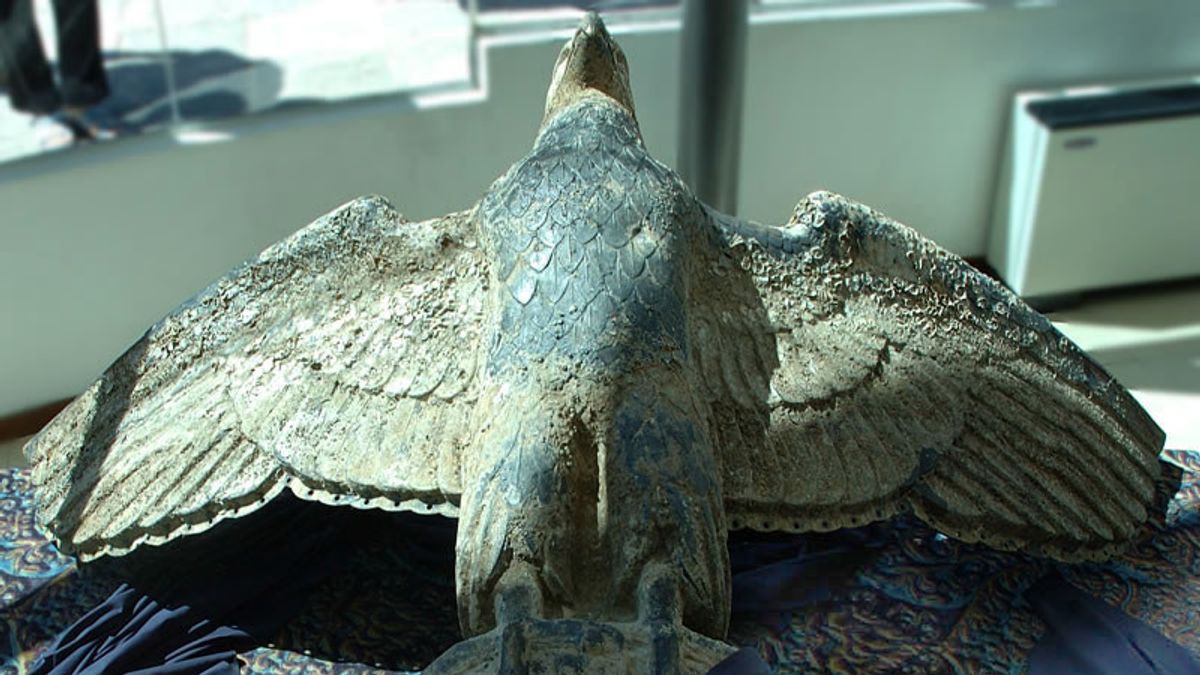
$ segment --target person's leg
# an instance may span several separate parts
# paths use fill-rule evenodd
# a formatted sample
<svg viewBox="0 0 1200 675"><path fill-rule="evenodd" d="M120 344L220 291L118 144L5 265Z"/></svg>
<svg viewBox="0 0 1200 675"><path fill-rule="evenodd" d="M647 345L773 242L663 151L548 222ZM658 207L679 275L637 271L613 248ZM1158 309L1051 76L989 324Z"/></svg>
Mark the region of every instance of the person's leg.
<svg viewBox="0 0 1200 675"><path fill-rule="evenodd" d="M81 109L96 104L108 96L109 90L100 49L100 32L98 7L95 0L52 0L58 27L59 66L64 104L71 108Z"/></svg>
<svg viewBox="0 0 1200 675"><path fill-rule="evenodd" d="M12 107L18 110L35 114L47 114L58 110L62 104L62 99L56 87L33 20L32 0L0 0L0 61L7 74L9 93Z"/></svg>

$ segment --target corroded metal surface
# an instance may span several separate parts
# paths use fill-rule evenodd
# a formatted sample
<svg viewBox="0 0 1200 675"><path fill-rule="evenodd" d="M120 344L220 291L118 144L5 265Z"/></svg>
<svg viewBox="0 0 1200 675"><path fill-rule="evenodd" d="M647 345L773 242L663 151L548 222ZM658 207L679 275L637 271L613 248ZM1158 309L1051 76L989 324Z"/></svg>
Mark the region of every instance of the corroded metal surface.
<svg viewBox="0 0 1200 675"><path fill-rule="evenodd" d="M457 575L460 622L469 639L433 666L435 672L580 665L613 673L652 662L660 672L705 670L730 651L720 643L729 621L728 528L829 530L911 512L954 537L1071 560L1107 555L1125 545L1148 515L1163 435L1123 388L1019 300L922 236L858 204L828 192L808 196L783 228L735 220L699 203L673 172L646 153L634 115L624 58L597 18L591 15L561 53L535 146L467 212L409 224L381 198L362 198L317 221L218 282L160 322L29 445L43 526L81 558L122 553L144 543L162 543L256 509L284 489L325 503L458 514Z"/></svg>

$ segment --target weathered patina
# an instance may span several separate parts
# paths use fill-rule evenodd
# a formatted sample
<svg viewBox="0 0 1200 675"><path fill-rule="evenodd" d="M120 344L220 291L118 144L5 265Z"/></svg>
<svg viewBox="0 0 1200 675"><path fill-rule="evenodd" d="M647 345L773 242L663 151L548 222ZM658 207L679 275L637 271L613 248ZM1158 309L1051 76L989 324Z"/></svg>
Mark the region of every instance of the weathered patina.
<svg viewBox="0 0 1200 675"><path fill-rule="evenodd" d="M284 490L324 503L458 515L457 573L460 622L468 638L432 666L434 672L577 668L591 672L702 672L732 650L721 642L729 619L730 575L725 536L730 528L797 531L830 530L912 512L953 537L1070 560L1103 557L1121 548L1148 517L1163 434L1120 385L1019 299L917 233L841 196L819 192L804 199L783 227L764 226L717 213L698 201L672 170L649 156L638 129L624 56L595 15L589 15L560 55L535 146L466 211L419 223L407 222L381 197L362 198L334 211L230 273L158 323L28 446L43 525L66 550L87 560L200 532L222 519L250 513Z"/></svg>

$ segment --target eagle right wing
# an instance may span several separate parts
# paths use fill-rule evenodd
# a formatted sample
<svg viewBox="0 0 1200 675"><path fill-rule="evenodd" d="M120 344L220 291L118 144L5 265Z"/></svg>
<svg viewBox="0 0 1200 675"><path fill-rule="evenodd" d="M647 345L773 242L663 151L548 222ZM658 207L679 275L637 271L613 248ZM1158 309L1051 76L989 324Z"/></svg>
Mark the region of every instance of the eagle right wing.
<svg viewBox="0 0 1200 675"><path fill-rule="evenodd" d="M460 455L473 406L476 369L481 357L488 265L476 247L473 211L417 223L406 222L384 199L360 198L321 218L224 277L155 325L28 445L40 523L66 551L86 558L125 552L144 542L159 542L207 528L220 519L253 511L287 486L304 498L386 508L455 513L461 488Z"/></svg>

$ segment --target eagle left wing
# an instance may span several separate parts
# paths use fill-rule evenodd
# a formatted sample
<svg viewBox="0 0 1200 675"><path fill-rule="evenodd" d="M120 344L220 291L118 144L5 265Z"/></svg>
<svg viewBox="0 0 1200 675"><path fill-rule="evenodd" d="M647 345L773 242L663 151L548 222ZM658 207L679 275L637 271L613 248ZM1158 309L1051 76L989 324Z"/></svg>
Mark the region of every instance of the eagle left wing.
<svg viewBox="0 0 1200 675"><path fill-rule="evenodd" d="M1104 556L1124 544L1148 516L1164 435L1124 388L1039 315L1004 288L907 227L840 196L818 192L801 202L787 227L765 227L708 211L721 252L711 267L726 280L720 293L703 294L696 310L697 358L710 396L726 506L732 525L761 529L824 530L861 524L909 510L947 534L1004 548L1036 551L1063 559Z"/></svg>

